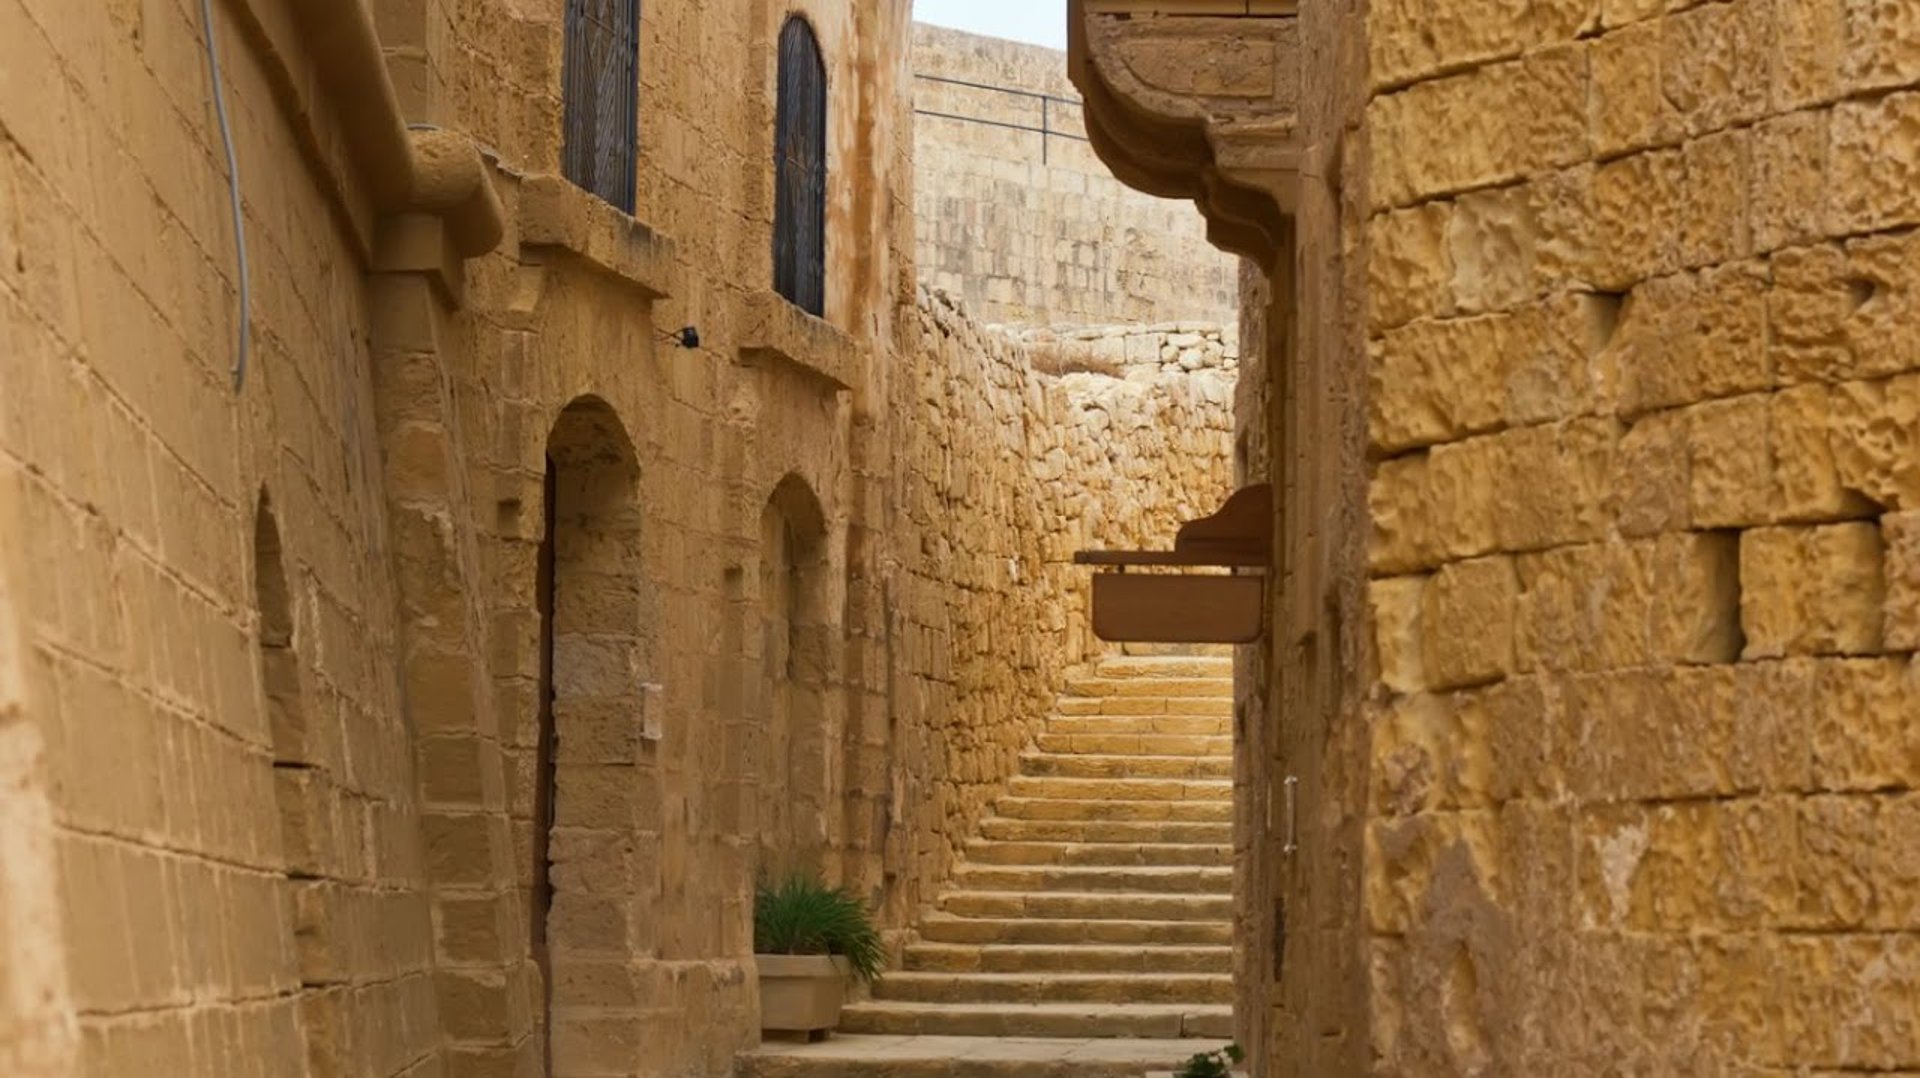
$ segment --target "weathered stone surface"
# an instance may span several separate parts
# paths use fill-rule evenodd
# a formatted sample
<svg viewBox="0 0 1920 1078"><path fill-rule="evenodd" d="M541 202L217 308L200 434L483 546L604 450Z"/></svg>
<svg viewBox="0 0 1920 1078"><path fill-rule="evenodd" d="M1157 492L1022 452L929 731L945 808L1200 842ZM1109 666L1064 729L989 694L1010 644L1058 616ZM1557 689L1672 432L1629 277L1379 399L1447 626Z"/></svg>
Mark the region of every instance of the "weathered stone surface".
<svg viewBox="0 0 1920 1078"><path fill-rule="evenodd" d="M1805 242L1821 235L1829 195L1827 161L1830 139L1828 128L1829 112L1821 110L1790 113L1761 121L1752 129L1751 224L1754 249L1766 251L1790 244Z"/></svg>
<svg viewBox="0 0 1920 1078"><path fill-rule="evenodd" d="M1434 203L1416 208L1390 212L1377 217L1370 228L1373 257L1369 260L1370 294L1376 297L1370 310L1371 325L1383 330L1419 318L1452 314L1451 291L1452 269L1447 250L1447 237L1452 209L1449 203Z"/></svg>
<svg viewBox="0 0 1920 1078"><path fill-rule="evenodd" d="M1886 584L1885 643L1889 651L1920 651L1920 512L1886 514L1880 520L1885 554Z"/></svg>
<svg viewBox="0 0 1920 1078"><path fill-rule="evenodd" d="M1736 0L1732 3L1705 5L1677 11L1657 22L1661 41L1660 91L1680 116L1689 136L1704 135L1758 119L1768 109L1768 56L1775 32L1773 0ZM1741 203L1738 191L1729 191L1733 206Z"/></svg>
<svg viewBox="0 0 1920 1078"><path fill-rule="evenodd" d="M1480 684L1500 679L1514 669L1514 608L1519 583L1512 560L1504 556L1451 563L1428 579L1421 609L1422 660L1427 679L1434 688L1444 689Z"/></svg>
<svg viewBox="0 0 1920 1078"><path fill-rule="evenodd" d="M1831 132L1829 228L1838 232L1857 232L1920 223L1920 143L1912 135L1920 126L1920 92L1894 93L1875 100L1839 103L1832 111Z"/></svg>
<svg viewBox="0 0 1920 1078"><path fill-rule="evenodd" d="M1903 510L1920 507L1920 375L1909 375L1882 382L1848 382L1834 388L1830 405L1833 416L1832 444L1841 485L1886 509Z"/></svg>
<svg viewBox="0 0 1920 1078"><path fill-rule="evenodd" d="M1421 631L1421 613L1428 581L1423 575L1374 580L1369 585L1370 612L1375 629L1374 644L1381 682L1395 692L1406 693L1418 692L1427 686L1424 658L1424 638Z"/></svg>
<svg viewBox="0 0 1920 1078"><path fill-rule="evenodd" d="M1504 422L1503 375L1506 362L1525 346L1519 338L1525 327L1515 318L1497 315L1472 318L1416 321L1391 331L1373 344L1370 439L1376 449L1393 452L1446 441L1495 429Z"/></svg>
<svg viewBox="0 0 1920 1078"><path fill-rule="evenodd" d="M1679 266L1681 237L1685 227L1682 218L1682 191L1686 176L1679 151L1658 150L1639 153L1597 166L1594 179L1595 286L1619 290L1652 276L1671 272Z"/></svg>
<svg viewBox="0 0 1920 1078"><path fill-rule="evenodd" d="M1604 34L1592 47L1593 100L1591 106L1594 151L1605 157L1677 143L1684 131L1683 117L1664 89L1660 68L1662 56L1661 22L1644 20Z"/></svg>
<svg viewBox="0 0 1920 1078"><path fill-rule="evenodd" d="M1711 528L1742 527L1771 522L1778 508L1771 482L1773 460L1767 437L1770 399L1767 395L1750 395L1721 401L1709 401L1687 410L1690 491L1689 518L1694 526Z"/></svg>
<svg viewBox="0 0 1920 1078"><path fill-rule="evenodd" d="M1886 586L1880 530L1872 523L1856 523L1804 528L1758 528L1743 533L1740 542L1741 621L1746 638L1745 657L1760 658L1794 654L1871 654L1882 650Z"/></svg>
<svg viewBox="0 0 1920 1078"><path fill-rule="evenodd" d="M1532 298L1536 278L1533 244L1538 230L1532 218L1531 192L1524 186L1512 186L1491 191L1466 193L1457 198L1448 225L1448 243L1453 271L1452 291L1455 309L1463 313L1510 310Z"/></svg>

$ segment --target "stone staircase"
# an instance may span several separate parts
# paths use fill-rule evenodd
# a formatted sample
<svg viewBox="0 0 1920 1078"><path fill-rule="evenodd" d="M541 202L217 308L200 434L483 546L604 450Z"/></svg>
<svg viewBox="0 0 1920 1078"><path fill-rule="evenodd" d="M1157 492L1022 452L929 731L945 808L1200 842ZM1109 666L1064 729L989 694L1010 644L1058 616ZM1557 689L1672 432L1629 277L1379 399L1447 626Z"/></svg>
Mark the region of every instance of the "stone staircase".
<svg viewBox="0 0 1920 1078"><path fill-rule="evenodd" d="M837 1048L812 1046L834 1063L818 1070L759 1067L757 1075L943 1074L936 1061L914 1070L907 1038L917 1038L927 1054L953 1050L971 1074L1137 1076L1169 1069L1199 1051L1232 1039L1231 659L1217 657L1131 656L1105 659L1073 681L1009 787L970 843L952 884L922 917L901 969L885 975L870 1000L847 1007ZM893 1041L881 1070L860 1070L845 1053L863 1034ZM1044 1042L1008 1041L986 1049L980 1038L1048 1038L1075 1057L1063 1064ZM1006 1066L979 1070L979 1052Z"/></svg>

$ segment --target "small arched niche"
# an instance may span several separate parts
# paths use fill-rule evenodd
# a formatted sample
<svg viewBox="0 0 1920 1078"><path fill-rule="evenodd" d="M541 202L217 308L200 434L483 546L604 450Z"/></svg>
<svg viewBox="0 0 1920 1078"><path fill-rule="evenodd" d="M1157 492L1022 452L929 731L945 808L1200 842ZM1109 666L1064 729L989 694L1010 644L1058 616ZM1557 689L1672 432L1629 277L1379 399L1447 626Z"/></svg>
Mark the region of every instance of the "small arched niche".
<svg viewBox="0 0 1920 1078"><path fill-rule="evenodd" d="M638 954L641 922L652 891L637 877L641 799L658 793L643 765L646 639L638 461L632 441L610 405L590 396L576 400L562 412L547 442L543 534L537 569L541 629L539 729L531 774L534 786L528 927L531 952L542 976L547 1074L588 1074L592 1059L569 1054L590 1052L591 1028L637 1016L635 1000L616 991Z"/></svg>
<svg viewBox="0 0 1920 1078"><path fill-rule="evenodd" d="M790 474L778 484L762 510L759 592L761 621L760 712L762 723L758 825L762 872L823 871L833 834L831 824L839 756L831 728L837 626L832 615L830 559L826 519L818 498L803 479Z"/></svg>

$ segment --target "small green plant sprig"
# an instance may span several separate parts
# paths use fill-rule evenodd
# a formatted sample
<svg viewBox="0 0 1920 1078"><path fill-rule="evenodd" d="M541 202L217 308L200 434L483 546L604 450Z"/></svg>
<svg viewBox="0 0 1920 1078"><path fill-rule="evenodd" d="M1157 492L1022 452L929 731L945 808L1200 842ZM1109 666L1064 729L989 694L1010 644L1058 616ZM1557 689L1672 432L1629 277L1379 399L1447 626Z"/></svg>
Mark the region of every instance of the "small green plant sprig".
<svg viewBox="0 0 1920 1078"><path fill-rule="evenodd" d="M1229 1078L1233 1066L1243 1061L1244 1053L1237 1044L1231 1044L1222 1049L1194 1055L1177 1074L1176 1078Z"/></svg>
<svg viewBox="0 0 1920 1078"><path fill-rule="evenodd" d="M754 915L755 951L764 954L799 955L831 955L845 957L857 977L870 983L878 979L884 964L884 946L867 907L845 889L830 887L814 875L794 874L775 884L762 883L757 889Z"/></svg>

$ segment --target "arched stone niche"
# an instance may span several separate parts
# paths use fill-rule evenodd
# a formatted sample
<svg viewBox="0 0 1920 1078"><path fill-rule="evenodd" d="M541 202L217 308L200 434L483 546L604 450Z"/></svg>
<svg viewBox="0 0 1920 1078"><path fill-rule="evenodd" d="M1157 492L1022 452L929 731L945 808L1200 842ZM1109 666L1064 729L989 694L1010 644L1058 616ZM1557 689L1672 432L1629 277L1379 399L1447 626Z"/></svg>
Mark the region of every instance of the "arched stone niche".
<svg viewBox="0 0 1920 1078"><path fill-rule="evenodd" d="M760 872L776 875L795 870L828 872L830 851L836 839L840 756L833 700L838 688L840 625L834 611L831 556L826 517L816 494L802 478L789 474L776 486L761 513L761 553L759 578L760 642L759 715L762 734L758 756L757 826Z"/></svg>
<svg viewBox="0 0 1920 1078"><path fill-rule="evenodd" d="M647 925L655 912L659 787L646 732L647 611L642 570L640 472L634 445L612 408L600 398L582 397L563 410L548 439L544 534L540 554L541 656L540 731L534 771L535 807L530 923L532 952L543 976L549 1074L557 1076L597 1074L608 1053L638 1033L643 1014L633 987L637 964L651 957Z"/></svg>

